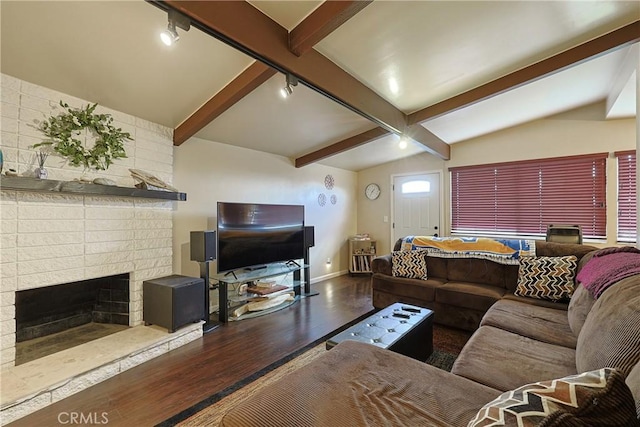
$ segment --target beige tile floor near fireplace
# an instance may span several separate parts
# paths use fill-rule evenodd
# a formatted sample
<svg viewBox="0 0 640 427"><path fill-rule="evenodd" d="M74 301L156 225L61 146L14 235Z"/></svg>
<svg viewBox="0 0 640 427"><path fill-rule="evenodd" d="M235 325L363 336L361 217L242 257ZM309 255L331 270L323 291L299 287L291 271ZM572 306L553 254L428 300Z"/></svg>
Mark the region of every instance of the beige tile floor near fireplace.
<svg viewBox="0 0 640 427"><path fill-rule="evenodd" d="M15 364L16 366L71 348L75 347L100 338L122 331L127 330L129 327L125 325L116 324L96 323L92 322L53 334L16 343L16 355Z"/></svg>
<svg viewBox="0 0 640 427"><path fill-rule="evenodd" d="M202 323L194 323L168 334L166 329L155 326L136 326L14 367L3 371L0 389L0 404L1 408L0 423L3 425L29 414L151 359L181 346L202 336Z"/></svg>

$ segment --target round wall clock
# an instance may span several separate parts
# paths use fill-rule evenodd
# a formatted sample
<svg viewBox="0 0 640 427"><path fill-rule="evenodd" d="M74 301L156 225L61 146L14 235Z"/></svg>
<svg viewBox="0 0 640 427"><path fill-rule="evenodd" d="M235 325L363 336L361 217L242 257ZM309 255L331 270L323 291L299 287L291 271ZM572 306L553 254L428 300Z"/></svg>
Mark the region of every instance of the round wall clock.
<svg viewBox="0 0 640 427"><path fill-rule="evenodd" d="M374 200L378 198L381 192L379 185L374 183L370 183L372 184L367 185L365 189L365 196L370 200Z"/></svg>

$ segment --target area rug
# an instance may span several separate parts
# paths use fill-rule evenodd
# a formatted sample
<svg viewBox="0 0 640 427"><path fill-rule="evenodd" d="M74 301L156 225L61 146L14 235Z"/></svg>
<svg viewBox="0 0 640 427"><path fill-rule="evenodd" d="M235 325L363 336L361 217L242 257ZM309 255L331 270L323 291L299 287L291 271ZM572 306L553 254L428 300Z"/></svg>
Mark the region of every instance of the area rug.
<svg viewBox="0 0 640 427"><path fill-rule="evenodd" d="M318 343L314 343L256 373L251 376L181 412L159 424L160 427L172 426L189 427L208 425L217 426L224 414L233 407L252 396L261 389L311 362L326 351L325 339ZM454 363L458 353L470 335L470 333L434 325L434 352L425 362L431 365L449 371Z"/></svg>

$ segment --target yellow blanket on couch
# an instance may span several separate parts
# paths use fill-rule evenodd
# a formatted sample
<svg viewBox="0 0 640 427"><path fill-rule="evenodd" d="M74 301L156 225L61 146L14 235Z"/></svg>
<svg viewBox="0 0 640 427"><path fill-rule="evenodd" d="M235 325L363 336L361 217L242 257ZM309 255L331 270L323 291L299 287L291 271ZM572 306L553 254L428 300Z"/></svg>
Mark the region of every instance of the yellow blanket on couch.
<svg viewBox="0 0 640 427"><path fill-rule="evenodd" d="M497 239L474 237L442 237L420 236L408 236L402 239L401 250L427 250L430 256L450 258L459 257L488 259L492 261L504 264L518 264L521 256L535 256L535 240L505 239Z"/></svg>

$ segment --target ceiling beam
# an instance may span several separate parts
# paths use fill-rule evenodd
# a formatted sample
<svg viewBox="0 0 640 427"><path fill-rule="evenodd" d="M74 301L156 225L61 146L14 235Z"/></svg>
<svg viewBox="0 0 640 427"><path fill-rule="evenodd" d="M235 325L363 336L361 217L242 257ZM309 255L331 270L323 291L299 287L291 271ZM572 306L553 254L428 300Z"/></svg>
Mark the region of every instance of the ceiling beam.
<svg viewBox="0 0 640 427"><path fill-rule="evenodd" d="M426 151L433 155L446 160L450 159L450 146L442 141L441 139L421 125L419 124L413 124L415 125L410 125L405 133L406 136L416 141L428 141L428 144L423 144Z"/></svg>
<svg viewBox="0 0 640 427"><path fill-rule="evenodd" d="M174 130L173 140L174 146L179 146L240 100L265 82L278 72L257 60L239 75L215 95Z"/></svg>
<svg viewBox="0 0 640 427"><path fill-rule="evenodd" d="M605 117L610 119L611 112L619 98L622 94L625 88L630 81L635 78L634 73L638 72L638 67L640 55L640 45L636 43L629 51L612 82L611 83L611 88L608 94L606 101Z"/></svg>
<svg viewBox="0 0 640 427"><path fill-rule="evenodd" d="M415 112L408 116L408 122L412 124L419 123L463 108L555 73L572 66L622 47L632 44L640 40L640 21L637 21L604 35L502 77L458 95Z"/></svg>
<svg viewBox="0 0 640 427"><path fill-rule="evenodd" d="M332 156L391 134L392 133L380 127L375 128L352 137L342 140L323 148L295 159L295 167L299 168ZM450 146L442 141L435 135L418 123L408 127L404 135L414 140L432 140L429 146L424 145L424 149L431 154L444 159L450 158Z"/></svg>
<svg viewBox="0 0 640 427"><path fill-rule="evenodd" d="M256 61L228 85L215 95L174 130L173 142L175 146L179 146L244 97L250 93L271 77L276 74L276 70ZM289 36L290 47L292 42L298 51L297 56L309 50L318 42L369 4L371 0L365 1L329 1L325 2L293 29Z"/></svg>
<svg viewBox="0 0 640 427"><path fill-rule="evenodd" d="M380 127L376 127L372 129L346 139L340 141L318 150L303 156L295 159L295 167L298 168L311 164L323 159L354 148L380 138L389 135L389 131Z"/></svg>
<svg viewBox="0 0 640 427"><path fill-rule="evenodd" d="M186 15L191 19L192 25L247 54L283 72L295 75L301 83L368 117L393 131L402 132L406 123L404 114L363 84L313 49L299 57L293 54L288 48L288 31L246 1L192 1L168 0L164 3Z"/></svg>
<svg viewBox="0 0 640 427"><path fill-rule="evenodd" d="M401 111L341 68L313 49L299 57L289 50L289 39L287 30L246 2L226 1L205 2L193 1L167 0L161 3L181 12L190 18L192 25L252 57L284 73L290 73L296 76L301 83L333 100L391 132L403 134L407 127L407 116ZM439 148L431 147L433 139L416 141L439 153Z"/></svg>
<svg viewBox="0 0 640 427"><path fill-rule="evenodd" d="M289 33L289 48L295 55L300 56L310 50L318 43L336 29L371 3L373 0L340 1L328 0L323 3Z"/></svg>

